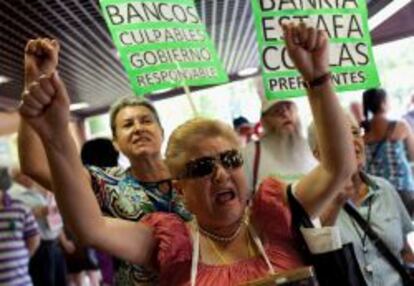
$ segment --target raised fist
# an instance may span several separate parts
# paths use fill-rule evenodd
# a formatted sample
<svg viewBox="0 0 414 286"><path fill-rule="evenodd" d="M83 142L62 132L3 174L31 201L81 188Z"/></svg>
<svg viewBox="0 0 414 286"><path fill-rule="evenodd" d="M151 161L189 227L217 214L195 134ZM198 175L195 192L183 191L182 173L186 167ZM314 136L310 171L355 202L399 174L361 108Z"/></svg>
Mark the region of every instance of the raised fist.
<svg viewBox="0 0 414 286"><path fill-rule="evenodd" d="M26 78L25 89L22 94L22 100L19 109L22 118L39 134L42 139L48 139L52 140L53 136L66 129L69 121L69 98L63 82L60 78L56 69L57 68L59 47L57 41L46 39L38 39L29 41L26 47L25 54L25 66Z"/></svg>
<svg viewBox="0 0 414 286"><path fill-rule="evenodd" d="M39 38L41 39L30 40L27 44L25 50L25 85L27 86L31 82L39 79L43 75L50 75L56 70L58 63L58 56L60 48L57 41L45 38Z"/></svg>
<svg viewBox="0 0 414 286"><path fill-rule="evenodd" d="M328 73L329 71L329 61L328 42L328 38L325 32L311 27L307 27L304 23L297 25L291 24L283 26L285 40L287 48L288 54L298 70L306 81L312 81Z"/></svg>

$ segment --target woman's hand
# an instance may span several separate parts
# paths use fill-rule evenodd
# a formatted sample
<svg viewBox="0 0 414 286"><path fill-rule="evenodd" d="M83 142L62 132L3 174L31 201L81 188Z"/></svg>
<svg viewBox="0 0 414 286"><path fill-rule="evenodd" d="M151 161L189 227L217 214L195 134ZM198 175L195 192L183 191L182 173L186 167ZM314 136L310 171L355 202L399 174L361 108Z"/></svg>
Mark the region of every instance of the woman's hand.
<svg viewBox="0 0 414 286"><path fill-rule="evenodd" d="M75 253L76 249L76 248L75 244L71 241L67 240L69 241L64 242L66 243L61 243L64 250L67 254L71 254Z"/></svg>
<svg viewBox="0 0 414 286"><path fill-rule="evenodd" d="M59 43L55 40L44 38L38 38L40 39L30 40L27 44L25 50L25 61L24 65L25 69L25 85L26 89L30 83L39 79L41 75L50 75L56 70L58 63L58 55L60 48Z"/></svg>
<svg viewBox="0 0 414 286"><path fill-rule="evenodd" d="M65 87L56 70L57 60L59 49L57 42L44 39L32 40L28 42L25 52L25 63L26 79L32 80L26 84L24 92L22 94L22 100L19 109L20 114L31 127L39 134L42 139L52 140L52 136L58 136L59 132L66 129L69 121L69 98Z"/></svg>
<svg viewBox="0 0 414 286"><path fill-rule="evenodd" d="M311 81L320 77L328 73L329 71L329 63L328 40L327 36L325 32L311 27L307 27L304 23L297 25L291 24L283 26L284 32L284 36L287 48L288 54L298 70L306 81Z"/></svg>

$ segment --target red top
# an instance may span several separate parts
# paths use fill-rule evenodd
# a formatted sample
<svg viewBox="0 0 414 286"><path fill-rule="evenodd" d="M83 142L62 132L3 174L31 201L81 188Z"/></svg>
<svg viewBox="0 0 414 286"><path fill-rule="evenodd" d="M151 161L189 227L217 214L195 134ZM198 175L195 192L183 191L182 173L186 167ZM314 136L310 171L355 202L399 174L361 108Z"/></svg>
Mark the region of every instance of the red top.
<svg viewBox="0 0 414 286"><path fill-rule="evenodd" d="M285 203L283 194L284 186L281 182L271 179L267 179L262 184L254 199L251 211L251 222L258 233L264 246L265 251L273 266L275 271L294 269L304 265L297 248L297 243L294 238L290 210ZM154 264L160 273L160 285L190 285L191 260L193 251L191 236L184 221L174 214L162 213L152 213L143 218L142 222L154 229L154 235L157 241L157 249L154 256ZM199 262L196 285L208 285L221 286L236 285L265 276L270 272L262 256L258 256L227 265L209 265Z"/></svg>

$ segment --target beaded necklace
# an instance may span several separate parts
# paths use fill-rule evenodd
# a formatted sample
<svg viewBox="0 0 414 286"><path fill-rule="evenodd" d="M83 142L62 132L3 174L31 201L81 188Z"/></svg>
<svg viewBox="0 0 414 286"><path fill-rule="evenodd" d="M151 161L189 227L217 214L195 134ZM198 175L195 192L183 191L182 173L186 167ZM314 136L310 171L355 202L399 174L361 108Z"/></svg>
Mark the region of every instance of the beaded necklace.
<svg viewBox="0 0 414 286"><path fill-rule="evenodd" d="M210 247L218 258L220 259L223 264L230 264L230 261L225 257L224 252L222 255L222 251L221 251L217 248L216 244L213 239L208 238L207 240ZM256 253L252 245L251 241L252 239L249 233L248 229L246 229L247 246L248 254L248 258L253 257L257 254Z"/></svg>
<svg viewBox="0 0 414 286"><path fill-rule="evenodd" d="M230 242L234 240L239 234L242 228L242 223L240 223L240 224L234 233L229 236L225 237L226 236L220 236L212 233L199 226L199 230L203 235L208 237L209 239L220 242Z"/></svg>

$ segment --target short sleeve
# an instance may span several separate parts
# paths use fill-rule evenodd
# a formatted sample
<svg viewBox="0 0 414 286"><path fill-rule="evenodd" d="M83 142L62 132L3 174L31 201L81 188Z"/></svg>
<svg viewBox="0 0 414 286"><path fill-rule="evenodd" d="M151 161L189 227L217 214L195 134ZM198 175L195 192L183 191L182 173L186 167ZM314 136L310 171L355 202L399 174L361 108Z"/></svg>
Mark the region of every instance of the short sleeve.
<svg viewBox="0 0 414 286"><path fill-rule="evenodd" d="M254 197L251 216L255 224L259 229L268 233L273 237L275 236L280 237L291 237L292 218L291 213L286 201L285 190L286 187L284 183L273 178L266 178L260 185L257 193Z"/></svg>
<svg viewBox="0 0 414 286"><path fill-rule="evenodd" d="M398 211L400 216L403 234L406 235L409 233L414 231L414 226L411 220L407 210L405 206L402 201L401 197L398 195L396 190L392 188L391 192L394 198L396 205Z"/></svg>
<svg viewBox="0 0 414 286"><path fill-rule="evenodd" d="M192 247L188 230L183 220L175 214L167 213L153 213L147 215L140 221L153 229L156 245L156 250L153 259L153 263L156 268L162 272L162 268L168 265L178 264L181 262L191 260Z"/></svg>
<svg viewBox="0 0 414 286"><path fill-rule="evenodd" d="M38 226L33 214L32 213L29 209L25 208L24 209L25 212L24 217L24 226L23 235L24 239L26 239L34 236L38 234Z"/></svg>
<svg viewBox="0 0 414 286"><path fill-rule="evenodd" d="M402 201L402 200L394 186L386 179L382 178L375 177L377 183L383 188L383 192L386 192L388 199L388 203L393 205L400 218L401 228L402 226L402 231L404 236L413 231L414 231L414 227L411 221L410 217L406 208Z"/></svg>
<svg viewBox="0 0 414 286"><path fill-rule="evenodd" d="M85 166L89 173L91 177L92 187L94 193L97 199L99 205L102 210L106 204L107 197L106 190L106 186L109 184L116 184L117 182L109 176L108 176L107 172L109 168L102 168L95 166L91 165L87 165Z"/></svg>

